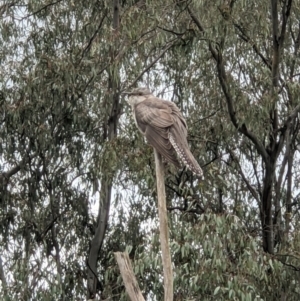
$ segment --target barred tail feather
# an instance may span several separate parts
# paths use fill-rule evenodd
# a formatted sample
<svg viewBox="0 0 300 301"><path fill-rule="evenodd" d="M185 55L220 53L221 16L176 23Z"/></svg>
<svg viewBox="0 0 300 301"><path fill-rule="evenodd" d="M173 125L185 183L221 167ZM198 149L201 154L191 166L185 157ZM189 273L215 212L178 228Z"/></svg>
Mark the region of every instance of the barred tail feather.
<svg viewBox="0 0 300 301"><path fill-rule="evenodd" d="M198 178L202 179L203 177L203 172L201 168L191 152L188 147L179 143L177 143L175 137L170 132L169 135L169 140L176 152L179 158L187 168L193 172Z"/></svg>

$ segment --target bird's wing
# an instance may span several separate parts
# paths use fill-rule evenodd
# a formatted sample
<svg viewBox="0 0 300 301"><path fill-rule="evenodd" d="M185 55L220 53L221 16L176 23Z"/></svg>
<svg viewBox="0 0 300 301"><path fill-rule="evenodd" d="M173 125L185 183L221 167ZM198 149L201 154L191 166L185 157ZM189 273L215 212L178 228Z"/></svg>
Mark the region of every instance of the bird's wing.
<svg viewBox="0 0 300 301"><path fill-rule="evenodd" d="M149 144L153 146L165 159L180 169L181 165L178 159L175 151L172 145L169 140L170 139L165 139L162 134L162 132L158 133L157 131L154 131L154 128L148 126L146 129L145 134L144 134Z"/></svg>
<svg viewBox="0 0 300 301"><path fill-rule="evenodd" d="M177 106L173 102L160 99L155 97L151 97L136 105L135 107L135 111L141 121L145 122L155 127L163 128L165 127L169 127L172 125L178 125L184 131L186 136L187 125L185 120L182 114Z"/></svg>
<svg viewBox="0 0 300 301"><path fill-rule="evenodd" d="M170 130L173 134L175 136L181 141L182 145L188 146L187 145L187 125L185 120L182 114L177 106L172 102L168 101L163 101L171 108L172 112L173 124Z"/></svg>
<svg viewBox="0 0 300 301"><path fill-rule="evenodd" d="M185 120L181 112L177 106L176 105L176 104L170 101L167 101L163 100L161 101L171 109L174 126L178 126L186 138L187 134L187 125Z"/></svg>
<svg viewBox="0 0 300 301"><path fill-rule="evenodd" d="M147 140L155 149L169 161L175 165L179 167L180 164L176 156L176 153L172 145L169 140L169 131L170 127L174 125L174 121L176 124L176 118L174 119L172 108L168 105L169 101L163 101L154 97L142 102L136 105L134 109L136 121L138 126L142 132L145 136Z"/></svg>
<svg viewBox="0 0 300 301"><path fill-rule="evenodd" d="M138 120L142 123L153 126L153 127L162 128L170 127L173 123L174 122L172 116L172 109L168 106L162 102L153 97L153 98L148 99L140 103L135 106L135 112L137 120Z"/></svg>

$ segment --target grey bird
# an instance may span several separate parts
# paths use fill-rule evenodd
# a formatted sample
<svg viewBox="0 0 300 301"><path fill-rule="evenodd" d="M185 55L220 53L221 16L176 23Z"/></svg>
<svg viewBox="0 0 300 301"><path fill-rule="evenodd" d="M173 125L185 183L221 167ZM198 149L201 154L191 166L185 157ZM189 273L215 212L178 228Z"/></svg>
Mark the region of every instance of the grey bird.
<svg viewBox="0 0 300 301"><path fill-rule="evenodd" d="M129 92L123 93L129 95L128 103L131 105L134 119L139 130L146 138L149 144L153 146L166 160L172 163L177 167L181 167L180 161L199 178L203 179L203 172L190 150L187 141L187 124L182 114L177 106L173 102L161 99L154 96L147 87L142 87L140 88L136 88Z"/></svg>

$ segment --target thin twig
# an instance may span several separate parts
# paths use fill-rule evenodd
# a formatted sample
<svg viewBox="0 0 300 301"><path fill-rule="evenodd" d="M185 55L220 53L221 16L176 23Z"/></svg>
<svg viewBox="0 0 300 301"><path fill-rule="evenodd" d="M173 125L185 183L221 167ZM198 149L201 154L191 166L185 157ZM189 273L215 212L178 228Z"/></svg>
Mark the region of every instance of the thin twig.
<svg viewBox="0 0 300 301"><path fill-rule="evenodd" d="M163 56L174 44L174 41L178 39L176 38L166 47L163 50L146 68L140 73L126 89L129 89L135 86L136 84L144 74L154 66Z"/></svg>

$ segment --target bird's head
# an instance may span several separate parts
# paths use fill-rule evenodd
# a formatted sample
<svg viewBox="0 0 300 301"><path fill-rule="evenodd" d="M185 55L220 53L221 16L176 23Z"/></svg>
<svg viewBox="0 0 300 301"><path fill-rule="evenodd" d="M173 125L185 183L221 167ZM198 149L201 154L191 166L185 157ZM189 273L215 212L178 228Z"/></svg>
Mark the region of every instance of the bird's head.
<svg viewBox="0 0 300 301"><path fill-rule="evenodd" d="M128 101L129 104L131 105L135 105L143 101L149 96L152 94L150 90L146 87L140 87L134 89L130 92L125 92L122 94L126 94L129 96Z"/></svg>

